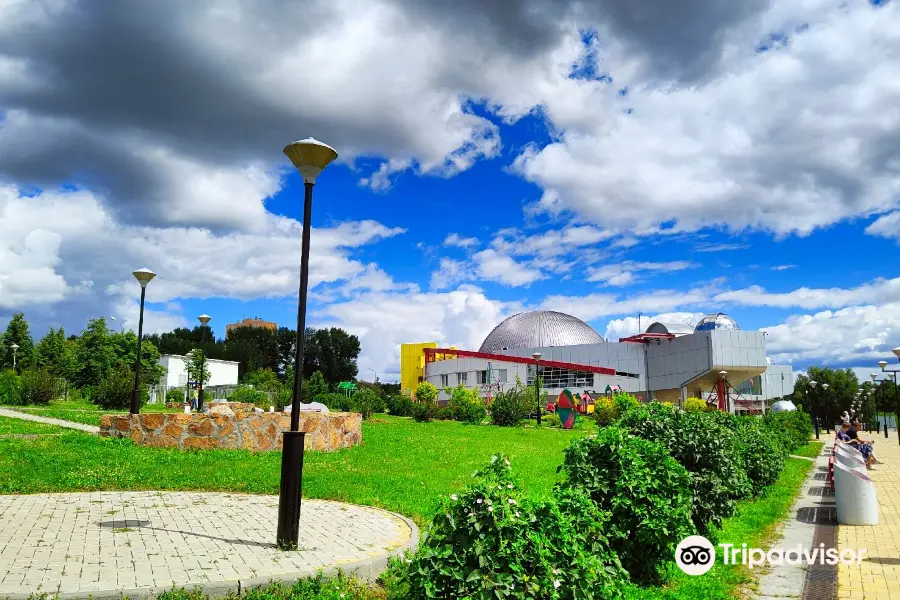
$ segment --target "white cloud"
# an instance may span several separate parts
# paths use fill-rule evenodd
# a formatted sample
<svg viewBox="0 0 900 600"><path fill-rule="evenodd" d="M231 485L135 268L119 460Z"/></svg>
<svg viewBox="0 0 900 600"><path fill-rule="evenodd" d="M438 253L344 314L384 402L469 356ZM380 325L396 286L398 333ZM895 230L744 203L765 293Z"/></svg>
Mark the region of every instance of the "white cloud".
<svg viewBox="0 0 900 600"><path fill-rule="evenodd" d="M456 233L450 233L445 239L443 243L444 245L457 247L465 249L469 249L479 245L479 239L472 237L463 237Z"/></svg>
<svg viewBox="0 0 900 600"><path fill-rule="evenodd" d="M484 280L495 281L504 285L516 287L526 285L545 277L539 270L518 262L511 257L500 253L490 248L476 253L473 257L479 277Z"/></svg>
<svg viewBox="0 0 900 600"><path fill-rule="evenodd" d="M546 190L541 205L550 212L569 209L597 224L614 227L648 227L673 220L682 231L716 224L737 231L747 228L802 235L844 219L886 211L896 207L900 183L895 141L900 135L900 122L893 107L900 103L900 93L891 76L900 60L900 6L895 1L876 8L864 1L839 3L828 0L807 0L795 3L773 3L768 11L736 28L724 41L716 66L694 85L667 84L640 76L643 67L616 46L617 31L610 31L613 40L603 40L602 68L614 77L615 85L581 80L573 90L561 85L548 88L543 109L560 133L558 140L540 149L530 148L514 164L523 176ZM775 31L787 37L789 41L757 54L756 48ZM884 224L873 227L873 233L889 228ZM627 95L616 93L627 85Z"/></svg>
<svg viewBox="0 0 900 600"><path fill-rule="evenodd" d="M669 312L653 316L645 315L640 318L630 316L609 321L606 330L605 336L608 341L616 341L621 338L644 332L653 322L661 322L667 324L688 324L693 327L705 314L701 312Z"/></svg>
<svg viewBox="0 0 900 600"><path fill-rule="evenodd" d="M766 292L761 286L751 286L743 289L724 292L717 294L714 299L717 303L730 303L749 306L765 306L783 308L796 307L810 309L829 307L833 308L872 303L879 304L892 302L900 300L900 278L880 279L852 288L812 288L802 287L789 292L777 293Z"/></svg>
<svg viewBox="0 0 900 600"><path fill-rule="evenodd" d="M630 284L637 280L636 272L674 272L694 268L700 265L687 261L650 262L626 261L618 264L610 264L588 270L588 281L602 282L610 286L622 286Z"/></svg>
<svg viewBox="0 0 900 600"><path fill-rule="evenodd" d="M896 240L900 238L900 211L895 211L880 217L868 226L865 231L868 235L878 236Z"/></svg>
<svg viewBox="0 0 900 600"><path fill-rule="evenodd" d="M771 270L776 271L783 271L791 269L796 268L797 265L791 264L785 264L781 265L778 265L771 267Z"/></svg>
<svg viewBox="0 0 900 600"><path fill-rule="evenodd" d="M432 273L430 281L430 286L432 290L441 290L450 288L457 284L471 279L474 274L472 265L467 262L450 259L445 257L440 259L440 265L438 270Z"/></svg>
<svg viewBox="0 0 900 600"><path fill-rule="evenodd" d="M544 298L540 305L541 309L560 311L577 317L585 321L591 321L604 317L642 313L666 313L688 307L701 306L709 302L709 293L706 289L697 288L683 291L675 290L658 290L643 294L621 297L614 294L591 294L583 296L563 296L555 295Z"/></svg>

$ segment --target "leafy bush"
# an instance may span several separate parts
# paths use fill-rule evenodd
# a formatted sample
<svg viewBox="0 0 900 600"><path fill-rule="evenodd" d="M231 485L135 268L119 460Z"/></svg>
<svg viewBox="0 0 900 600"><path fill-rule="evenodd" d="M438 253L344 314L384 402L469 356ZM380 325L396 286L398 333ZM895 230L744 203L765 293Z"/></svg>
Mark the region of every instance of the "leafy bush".
<svg viewBox="0 0 900 600"><path fill-rule="evenodd" d="M739 440L734 432L718 422L713 413L690 413L663 406L657 402L630 410L621 419L619 423L644 439L660 443L668 450L669 454L692 474L693 502L692 519L696 528L701 534L711 538L724 519L734 514L736 509L735 500L747 497L752 493L750 482L744 470Z"/></svg>
<svg viewBox="0 0 900 600"><path fill-rule="evenodd" d="M389 414L397 416L410 416L413 404L412 400L407 394L401 394L399 395L389 396L386 401L386 408Z"/></svg>
<svg viewBox="0 0 900 600"><path fill-rule="evenodd" d="M17 405L22 403L21 397L22 385L21 379L17 373L11 369L0 372L0 405Z"/></svg>
<svg viewBox="0 0 900 600"><path fill-rule="evenodd" d="M601 426L605 426L619 420L620 414L613 399L607 396L603 396L595 399L595 409L593 415L594 420Z"/></svg>
<svg viewBox="0 0 900 600"><path fill-rule="evenodd" d="M176 389L168 389L165 396L165 401L169 403L183 403L185 398L184 392L180 390Z"/></svg>
<svg viewBox="0 0 900 600"><path fill-rule="evenodd" d="M351 410L353 404L352 399L341 393L324 393L315 396L312 401L320 403L328 407L330 411L339 412L347 412Z"/></svg>
<svg viewBox="0 0 900 600"><path fill-rule="evenodd" d="M620 416L628 411L641 405L640 401L634 396L628 393L620 392L615 394L613 399L617 410Z"/></svg>
<svg viewBox="0 0 900 600"><path fill-rule="evenodd" d="M687 412L699 412L707 410L707 402L700 398L692 397L685 400L684 405L684 410Z"/></svg>
<svg viewBox="0 0 900 600"><path fill-rule="evenodd" d="M761 495L767 487L775 483L784 467L787 452L778 436L774 434L770 426L758 417L742 417L739 422L737 432L742 448L744 467L752 487L753 496Z"/></svg>
<svg viewBox="0 0 900 600"><path fill-rule="evenodd" d="M476 474L473 484L465 491L444 501L420 542L418 551L406 561L393 561L388 580L403 583L402 597L443 599L508 598L574 599L613 598L621 596L617 585L625 576L603 533L610 518L578 489L557 489L552 500L536 504L529 501L512 479L508 459L495 455L487 467Z"/></svg>
<svg viewBox="0 0 900 600"><path fill-rule="evenodd" d="M436 417L437 409L438 408L434 403L420 402L416 402L412 405L410 413L414 420L418 422L429 422Z"/></svg>
<svg viewBox="0 0 900 600"><path fill-rule="evenodd" d="M426 381L424 381L417 386L415 393L415 401L418 403L433 404L436 400L438 396L438 389L432 384Z"/></svg>
<svg viewBox="0 0 900 600"><path fill-rule="evenodd" d="M767 413L763 419L773 431L781 432L773 435L778 435L787 452L792 452L808 442L813 432L813 427L810 415L800 409L778 413Z"/></svg>
<svg viewBox="0 0 900 600"><path fill-rule="evenodd" d="M36 405L46 405L62 394L62 386L60 380L52 375L46 368L38 368L36 369L28 369L22 372L21 377L21 399L23 404Z"/></svg>
<svg viewBox="0 0 900 600"><path fill-rule="evenodd" d="M130 408L132 394L134 382L134 373L125 365L119 364L100 380L98 384L92 388L91 398L94 403L106 410L122 410Z"/></svg>
<svg viewBox="0 0 900 600"><path fill-rule="evenodd" d="M473 424L478 424L485 418L487 412L483 401L475 389L469 389L461 385L459 385L451 391L450 398L448 405L452 419L458 421Z"/></svg>
<svg viewBox="0 0 900 600"><path fill-rule="evenodd" d="M354 393L350 398L351 412L358 412L362 415L363 419L369 419L379 406L383 412L384 403L377 393L370 389L363 387Z"/></svg>
<svg viewBox="0 0 900 600"><path fill-rule="evenodd" d="M232 402L249 403L266 411L272 404L268 395L257 389L249 385L239 385L227 399Z"/></svg>
<svg viewBox="0 0 900 600"><path fill-rule="evenodd" d="M557 428L561 428L561 421L559 415L555 413L551 413L542 417L542 425L546 427ZM580 421L576 420L576 424Z"/></svg>
<svg viewBox="0 0 900 600"><path fill-rule="evenodd" d="M619 426L601 428L596 437L575 439L566 450L564 462L559 469L566 472L566 486L582 488L601 510L611 513L607 531L611 547L617 552L622 564L636 582L650 583L658 581L661 574L661 565L670 560L678 542L693 531L691 520L692 501L691 478L687 471L671 457L663 446L631 435Z"/></svg>
<svg viewBox="0 0 900 600"><path fill-rule="evenodd" d="M516 386L500 393L491 401L490 410L491 422L496 425L503 426L517 426L525 418L529 411L526 402L526 395L519 380Z"/></svg>
<svg viewBox="0 0 900 600"><path fill-rule="evenodd" d="M447 421L454 420L453 414L451 410L448 406L441 407L439 406L435 406L432 412L432 418L436 420L445 420Z"/></svg>

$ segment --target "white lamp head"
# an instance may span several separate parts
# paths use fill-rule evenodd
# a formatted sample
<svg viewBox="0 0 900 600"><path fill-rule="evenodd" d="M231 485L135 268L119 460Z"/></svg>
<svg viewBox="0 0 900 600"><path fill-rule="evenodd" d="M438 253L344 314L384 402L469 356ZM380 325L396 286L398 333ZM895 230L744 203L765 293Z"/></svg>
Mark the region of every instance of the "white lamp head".
<svg viewBox="0 0 900 600"><path fill-rule="evenodd" d="M888 364L887 361L882 360L877 362L878 365L883 371Z"/></svg>
<svg viewBox="0 0 900 600"><path fill-rule="evenodd" d="M817 382L813 380L811 380L810 379L809 384L812 388L815 388L817 386Z"/></svg>
<svg viewBox="0 0 900 600"><path fill-rule="evenodd" d="M870 373L870 376L873 382L877 379L877 373Z"/></svg>
<svg viewBox="0 0 900 600"><path fill-rule="evenodd" d="M142 287L146 287L147 285L156 275L155 273L147 268L142 268L133 272L133 275Z"/></svg>
<svg viewBox="0 0 900 600"><path fill-rule="evenodd" d="M534 352L532 355L532 356L535 361L539 361L541 359L542 355L542 353L538 352Z"/></svg>
<svg viewBox="0 0 900 600"><path fill-rule="evenodd" d="M18 350L20 346L17 344L14 343L10 345L10 347L14 352Z"/></svg>
<svg viewBox="0 0 900 600"><path fill-rule="evenodd" d="M206 314L201 314L203 315L198 316L198 319L202 325L207 325L211 319L211 318L213 318Z"/></svg>
<svg viewBox="0 0 900 600"><path fill-rule="evenodd" d="M718 372L718 375L721 377L719 378L725 379L727 375L727 371L723 370L722 370Z"/></svg>
<svg viewBox="0 0 900 600"><path fill-rule="evenodd" d="M830 387L828 383L823 383L822 385L823 389L827 390Z"/></svg>
<svg viewBox="0 0 900 600"><path fill-rule="evenodd" d="M900 359L900 347L897 347L892 350L892 351L895 356L899 359Z"/></svg>
<svg viewBox="0 0 900 600"><path fill-rule="evenodd" d="M338 157L336 150L326 144L312 138L307 138L293 143L286 146L283 151L302 175L305 183L315 184L316 178L321 172L326 167Z"/></svg>

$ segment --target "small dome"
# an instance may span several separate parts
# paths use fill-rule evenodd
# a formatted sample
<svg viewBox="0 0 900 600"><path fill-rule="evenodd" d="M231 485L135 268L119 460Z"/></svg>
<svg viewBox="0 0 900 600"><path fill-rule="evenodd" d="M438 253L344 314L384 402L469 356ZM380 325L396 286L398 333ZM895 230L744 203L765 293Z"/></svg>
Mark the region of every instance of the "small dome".
<svg viewBox="0 0 900 600"><path fill-rule="evenodd" d="M797 407L791 401L784 400L773 403L770 410L775 413L795 411Z"/></svg>
<svg viewBox="0 0 900 600"><path fill-rule="evenodd" d="M694 330L696 332L716 330L736 330L740 329L736 322L728 315L722 312L709 314L699 321Z"/></svg>
<svg viewBox="0 0 900 600"><path fill-rule="evenodd" d="M482 344L479 352L496 353L511 349L545 347L558 347L574 345L603 343L604 339L589 325L573 316L553 311L534 311L514 315L504 320L491 331Z"/></svg>
<svg viewBox="0 0 900 600"><path fill-rule="evenodd" d="M688 324L675 324L659 322L658 321L653 323L646 329L645 333L654 334L652 333L670 334L677 337L693 333L695 328Z"/></svg>

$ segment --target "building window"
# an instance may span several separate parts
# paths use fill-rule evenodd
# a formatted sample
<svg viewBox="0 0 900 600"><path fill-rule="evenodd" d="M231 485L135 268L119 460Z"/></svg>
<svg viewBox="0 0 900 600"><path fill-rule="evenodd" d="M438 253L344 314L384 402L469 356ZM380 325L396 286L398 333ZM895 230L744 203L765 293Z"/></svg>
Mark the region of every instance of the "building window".
<svg viewBox="0 0 900 600"><path fill-rule="evenodd" d="M551 388L573 388L588 389L593 387L594 383L594 374L590 372L553 367L540 366L539 371L539 376L542 381L542 387L546 389ZM535 379L535 365L529 365L527 372L527 385L533 386Z"/></svg>
<svg viewBox="0 0 900 600"><path fill-rule="evenodd" d="M497 372L497 379L499 383L507 383L507 369L499 369Z"/></svg>
<svg viewBox="0 0 900 600"><path fill-rule="evenodd" d="M467 382L467 372L458 372L457 374L457 378L458 384L465 385Z"/></svg>
<svg viewBox="0 0 900 600"><path fill-rule="evenodd" d="M490 383L488 379L488 371L484 370L476 371L476 384L485 384Z"/></svg>
<svg viewBox="0 0 900 600"><path fill-rule="evenodd" d="M445 388L449 386L449 375L447 374L442 374L441 377L441 388Z"/></svg>

